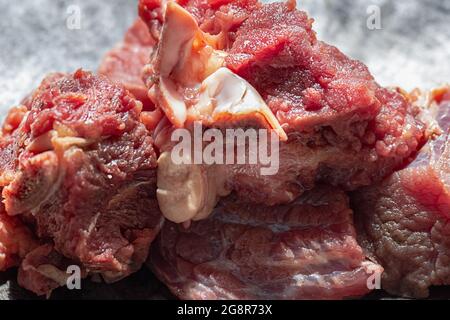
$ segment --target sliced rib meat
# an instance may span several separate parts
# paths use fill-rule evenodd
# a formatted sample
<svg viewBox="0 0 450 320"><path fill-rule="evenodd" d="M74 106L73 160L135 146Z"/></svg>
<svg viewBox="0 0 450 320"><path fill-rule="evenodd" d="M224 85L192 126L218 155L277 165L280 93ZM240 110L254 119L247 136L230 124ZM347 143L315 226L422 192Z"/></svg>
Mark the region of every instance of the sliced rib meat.
<svg viewBox="0 0 450 320"><path fill-rule="evenodd" d="M450 87L434 96L432 109L437 123L441 129L441 134L427 143L414 161L401 171L395 173L380 184L362 189L353 195L353 206L356 212L363 245L367 250L385 269L382 284L384 289L393 294L410 297L423 298L428 296L430 286L450 285L450 271L448 267L450 259L450 223L450 120Z"/></svg>
<svg viewBox="0 0 450 320"><path fill-rule="evenodd" d="M98 73L106 76L112 81L123 84L136 98L142 102L144 106L144 110L151 110L155 107L148 97L147 90L143 80L143 67L147 64L154 47L155 42L151 36L146 25L141 19L137 19L126 33L123 41L105 55L99 67Z"/></svg>
<svg viewBox="0 0 450 320"><path fill-rule="evenodd" d="M326 187L307 193L290 205L273 207L244 203L232 196L222 201L209 219L194 223L187 229L172 223L166 223L159 237L151 251L149 263L157 275L171 290L174 294L183 299L332 299L361 296L369 292L370 277L382 273L382 267L365 260L362 250L357 243L347 196L342 191Z"/></svg>
<svg viewBox="0 0 450 320"><path fill-rule="evenodd" d="M155 195L156 187L156 156L150 134L139 120L142 104L120 85L108 81L105 77L79 70L72 74L57 74L48 76L22 107L13 109L4 127L0 151L0 181L6 213L33 226L37 237L53 246L51 250L92 273L100 273L107 282L118 280L139 269L146 259L149 247L161 227L163 219L159 211ZM30 289L34 289L35 285L22 279L21 284ZM33 257L25 260L40 261L34 252Z"/></svg>

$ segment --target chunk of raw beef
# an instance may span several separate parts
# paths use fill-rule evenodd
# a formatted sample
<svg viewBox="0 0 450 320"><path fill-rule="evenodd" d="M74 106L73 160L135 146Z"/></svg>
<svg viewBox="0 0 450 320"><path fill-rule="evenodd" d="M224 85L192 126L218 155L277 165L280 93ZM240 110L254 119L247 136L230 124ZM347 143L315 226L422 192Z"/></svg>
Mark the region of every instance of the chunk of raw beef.
<svg viewBox="0 0 450 320"><path fill-rule="evenodd" d="M160 213L155 195L156 185L156 156L150 134L139 120L142 104L120 85L108 81L105 77L79 70L72 74L56 74L48 76L34 93L25 101L23 106L12 109L6 121L0 141L0 182L6 215L32 226L36 237L48 246L36 248L23 262L19 276L20 284L43 295L42 276L55 280L55 272L60 266L52 268L38 268L43 259L46 265L51 265L52 257L57 257L57 261L68 260L90 273L100 273L106 281L116 281L139 269L147 257L149 247L161 227L163 219ZM40 272L38 277L30 265ZM32 283L36 279L42 283ZM48 285L49 290L55 286Z"/></svg>
<svg viewBox="0 0 450 320"><path fill-rule="evenodd" d="M195 207L184 217L175 216L179 209L165 202L178 191L169 186L184 185L185 181L165 183L160 188L159 198L163 212L171 221L197 220L206 216L216 198L233 191L239 196L253 202L272 205L290 202L319 183L329 184L349 191L378 182L408 161L424 142L424 125L418 118L419 108L414 105L410 96L398 89L387 89L378 85L364 64L351 59L332 46L317 40L312 28L312 21L305 12L295 9L295 2L263 4L251 0L221 1L194 0L190 1L170 1L140 0L140 15L152 29L158 47L145 71L150 95L159 109L163 111L167 119L159 128L156 140L161 150L168 153L163 159L169 159L172 143L165 144L166 133L177 128L192 129L193 123L199 122L208 128L270 128L281 138L278 174L267 176L261 175L258 165L240 164L196 169L202 181L210 181L220 176L217 195L211 188L198 188L195 195L187 194L183 201L196 197L201 207ZM199 197L199 189L209 191Z"/></svg>

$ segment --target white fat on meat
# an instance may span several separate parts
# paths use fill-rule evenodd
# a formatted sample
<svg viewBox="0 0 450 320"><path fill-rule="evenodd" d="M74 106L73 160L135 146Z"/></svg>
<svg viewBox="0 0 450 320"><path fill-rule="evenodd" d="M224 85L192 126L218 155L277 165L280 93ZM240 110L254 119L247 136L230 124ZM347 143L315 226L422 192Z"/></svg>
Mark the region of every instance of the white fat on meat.
<svg viewBox="0 0 450 320"><path fill-rule="evenodd" d="M231 192L225 188L225 181L220 178L225 176L220 175L214 167L191 164L175 164L172 160L170 151L164 153L159 157L158 164L158 182L157 197L160 209L165 217L169 220L176 223L183 223L201 220L207 218L217 204L220 198L229 194Z"/></svg>
<svg viewBox="0 0 450 320"><path fill-rule="evenodd" d="M255 88L246 81L225 67L226 52L221 50L221 35L211 35L203 32L192 15L175 2L168 2L165 11L165 21L162 31L154 67L160 79L152 89L157 102L174 128L187 128L194 122L200 122L207 126L214 126L224 121L247 120L252 123L259 123L264 127L275 131L282 140L287 140L287 136L275 116ZM158 162L158 183L157 198L163 215L170 221L189 225L190 221L195 221L207 218L217 204L220 198L226 196L231 192L226 186L226 174L218 171L223 170L220 166L199 164L176 164L171 160L171 151L164 148ZM192 163L187 160L182 163Z"/></svg>
<svg viewBox="0 0 450 320"><path fill-rule="evenodd" d="M214 120L220 121L221 117L227 118L232 117L244 117L250 114L260 114L275 131L282 140L286 140L287 136L275 116L254 87L251 86L247 81L235 74L226 67L220 68L203 81L200 90L199 99L198 103L188 110L190 114L198 113L198 118L203 114L207 114Z"/></svg>
<svg viewBox="0 0 450 320"><path fill-rule="evenodd" d="M225 67L226 52L219 50L220 35L214 36L203 32L191 14L175 2L168 2L165 11L165 19L156 60L156 68L159 72L159 84L154 88L158 102L171 122L176 127L184 127L186 122L201 121L210 126L221 119L244 118L261 122L262 126L275 130L282 141L288 140L286 134L275 116L254 87L248 82ZM198 92L197 98L187 103L184 93L186 89Z"/></svg>

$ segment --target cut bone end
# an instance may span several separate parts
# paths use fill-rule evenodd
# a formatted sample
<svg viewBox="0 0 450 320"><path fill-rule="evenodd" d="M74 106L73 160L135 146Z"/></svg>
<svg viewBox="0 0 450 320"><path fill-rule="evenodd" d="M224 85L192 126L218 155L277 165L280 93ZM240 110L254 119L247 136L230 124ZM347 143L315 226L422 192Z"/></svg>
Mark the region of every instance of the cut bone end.
<svg viewBox="0 0 450 320"><path fill-rule="evenodd" d="M270 109L254 87L244 79L235 74L229 69L223 67L220 68L206 79L202 82L202 90L199 101L194 107L201 115L210 111L212 120L214 122L220 121L221 118L253 118L257 121L265 120L264 126L273 129L278 135L282 141L287 141L287 135Z"/></svg>
<svg viewBox="0 0 450 320"><path fill-rule="evenodd" d="M218 180L213 169L201 165L189 164L175 164L172 159L171 152L164 152L160 157L158 161L158 182L157 197L161 211L166 218L171 221L177 223L185 223L192 220L195 221L207 218L213 210L221 195L226 194L224 184L226 182Z"/></svg>

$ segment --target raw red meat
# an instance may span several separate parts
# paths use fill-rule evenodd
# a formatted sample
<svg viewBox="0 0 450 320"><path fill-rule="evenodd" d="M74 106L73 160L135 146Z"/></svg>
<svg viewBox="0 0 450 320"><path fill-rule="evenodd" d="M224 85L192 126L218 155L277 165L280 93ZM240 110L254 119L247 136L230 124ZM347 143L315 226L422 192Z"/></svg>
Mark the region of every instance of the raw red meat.
<svg viewBox="0 0 450 320"><path fill-rule="evenodd" d="M127 32L122 43L107 53L103 59L99 68L98 73L106 76L111 80L124 85L136 98L142 102L144 106L144 110L151 110L155 107L148 97L147 90L142 77L143 67L147 64L154 47L155 42L151 36L146 25L141 19L137 19Z"/></svg>
<svg viewBox="0 0 450 320"><path fill-rule="evenodd" d="M106 281L118 280L139 269L146 258L150 244L158 233L163 221L155 198L156 180L156 156L150 134L139 120L142 105L121 86L110 82L104 77L79 70L73 74L56 74L48 76L23 106L12 110L3 129L4 134L0 140L0 182L6 214L33 226L37 237L51 245L32 253L32 257L26 257L21 270L30 270L29 266L40 260L39 252L51 250L91 273L100 273ZM29 282L39 278L22 271L19 275L21 284L39 294L45 293L34 288L45 288L45 284Z"/></svg>
<svg viewBox="0 0 450 320"><path fill-rule="evenodd" d="M323 188L307 193L292 204L277 207L257 206L239 201L233 196L222 201L208 220L193 223L189 230L172 223L165 224L159 238L152 248L149 262L156 274L171 290L174 294L183 299L335 299L360 296L369 292L370 277L380 275L382 268L377 265L365 260L362 250L357 243L347 196L342 191L331 188Z"/></svg>
<svg viewBox="0 0 450 320"><path fill-rule="evenodd" d="M263 97L286 131L303 132L310 132L320 128L329 127L338 134L354 138L348 128L353 124L363 123L377 119L383 127L376 132L379 141L390 145L389 152L395 153L398 146L383 140L387 134L397 138L400 134L399 130L403 125L409 102L401 95L380 87L375 81L365 65L358 61L350 59L334 47L317 40L312 28L312 20L303 11L293 10L288 4L277 3L266 5L253 12L237 31L235 40L226 59L227 67L250 82ZM380 119L383 112L395 112L390 119Z"/></svg>
<svg viewBox="0 0 450 320"><path fill-rule="evenodd" d="M17 218L8 216L3 207L0 212L0 271L4 271L13 266L18 266L23 258L31 251L39 245L38 241L34 237L30 230Z"/></svg>
<svg viewBox="0 0 450 320"><path fill-rule="evenodd" d="M192 122L200 121L207 127L229 128L270 127L278 132L282 141L280 145L280 168L277 175L262 176L258 166L246 165L219 166L203 170L207 175L224 177L225 189L233 190L247 200L271 205L289 202L319 183L330 184L349 191L381 180L408 161L425 141L424 132L425 126L417 117L420 108L413 105L410 96L398 89L381 88L375 81L365 65L349 58L334 47L317 40L312 28L312 20L303 12L295 9L295 2L264 4L253 1L217 1L197 0L177 2L186 10L181 9L171 1L140 0L141 17L155 30L158 48L146 70L149 92L174 128L191 128ZM240 83L226 92L231 94L246 85L247 92L253 90L262 97L264 105L253 110L230 108L218 115L211 111L219 102L213 96L207 108L200 104L208 87L218 72L219 89L227 86L232 78ZM164 145L164 138L157 137L159 147L170 152L170 146ZM178 29L194 34L192 39L183 39ZM194 43L187 49L184 43ZM167 17L163 11L168 8Z"/></svg>
<svg viewBox="0 0 450 320"><path fill-rule="evenodd" d="M382 284L384 288L392 294L421 298L428 296L430 286L450 284L450 270L448 266L450 262L450 139L450 88L438 91L433 103L432 110L439 106L434 112L442 134L429 142L421 151L413 162L401 171L395 173L380 184L362 189L353 195L353 206L356 212L363 245L367 250L385 269Z"/></svg>

